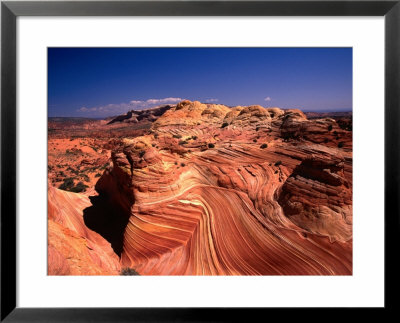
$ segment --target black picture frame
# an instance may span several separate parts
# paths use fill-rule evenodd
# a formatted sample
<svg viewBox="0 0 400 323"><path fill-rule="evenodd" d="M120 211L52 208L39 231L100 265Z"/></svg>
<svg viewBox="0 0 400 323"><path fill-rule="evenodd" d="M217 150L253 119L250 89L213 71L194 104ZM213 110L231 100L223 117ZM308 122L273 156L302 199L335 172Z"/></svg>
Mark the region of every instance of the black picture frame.
<svg viewBox="0 0 400 323"><path fill-rule="evenodd" d="M259 1L91 1L66 2L48 1L43 2L31 1L2 1L1 6L1 321L10 322L84 322L88 321L105 322L141 322L238 321L243 314L251 321L265 318L267 308L116 308L22 308L16 307L17 292L16 287L16 131L16 19L20 16L384 16L385 20L385 255L385 307L368 314L376 313L382 320L382 310L397 310L397 300L395 292L399 286L399 281L396 264L398 256L398 240L400 228L399 209L400 151L399 146L400 94L400 0L390 1L273 1L263 0ZM282 316L288 308L268 309ZM326 308L332 317L337 312Z"/></svg>

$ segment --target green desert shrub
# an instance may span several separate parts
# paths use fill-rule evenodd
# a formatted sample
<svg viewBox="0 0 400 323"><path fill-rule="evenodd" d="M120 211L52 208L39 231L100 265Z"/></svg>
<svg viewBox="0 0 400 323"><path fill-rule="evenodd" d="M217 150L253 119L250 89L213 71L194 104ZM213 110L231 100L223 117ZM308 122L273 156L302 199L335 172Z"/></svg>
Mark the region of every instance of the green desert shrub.
<svg viewBox="0 0 400 323"><path fill-rule="evenodd" d="M209 143L208 146L208 148L214 148L215 146L213 143Z"/></svg>
<svg viewBox="0 0 400 323"><path fill-rule="evenodd" d="M267 148L269 146L265 143L261 145L260 148L263 149Z"/></svg>
<svg viewBox="0 0 400 323"><path fill-rule="evenodd" d="M224 122L221 127L222 128L224 128L228 126L229 124L226 122Z"/></svg>
<svg viewBox="0 0 400 323"><path fill-rule="evenodd" d="M80 175L83 179L84 181L89 182L90 182L90 179L88 175L83 173L80 174Z"/></svg>
<svg viewBox="0 0 400 323"><path fill-rule="evenodd" d="M68 167L67 170L68 170L72 173L76 175L80 174L79 173L79 171L74 169L70 167Z"/></svg>
<svg viewBox="0 0 400 323"><path fill-rule="evenodd" d="M63 183L59 186L59 189L68 191L74 186L74 182L73 178L66 178Z"/></svg>
<svg viewBox="0 0 400 323"><path fill-rule="evenodd" d="M59 189L63 190L77 193L87 191L85 190L89 187L82 182L77 182L79 183L74 186L74 179L72 178L66 178L63 183L59 186Z"/></svg>
<svg viewBox="0 0 400 323"><path fill-rule="evenodd" d="M74 187L73 187L69 190L72 192L78 193L86 191L86 189L89 187L82 182L78 182L78 184Z"/></svg>
<svg viewBox="0 0 400 323"><path fill-rule="evenodd" d="M342 148L344 146L344 142L342 141L338 143L338 148Z"/></svg>
<svg viewBox="0 0 400 323"><path fill-rule="evenodd" d="M282 164L282 161L277 161L275 164L275 166L278 166Z"/></svg>
<svg viewBox="0 0 400 323"><path fill-rule="evenodd" d="M122 268L120 272L120 275L125 276L130 276L139 275L139 274L135 269L127 267L123 268Z"/></svg>

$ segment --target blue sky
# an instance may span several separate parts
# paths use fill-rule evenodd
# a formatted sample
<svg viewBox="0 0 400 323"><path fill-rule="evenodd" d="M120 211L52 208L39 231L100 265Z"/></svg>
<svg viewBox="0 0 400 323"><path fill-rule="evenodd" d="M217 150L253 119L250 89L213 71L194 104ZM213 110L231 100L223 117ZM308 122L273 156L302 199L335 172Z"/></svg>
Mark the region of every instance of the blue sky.
<svg viewBox="0 0 400 323"><path fill-rule="evenodd" d="M347 48L48 48L48 108L49 116L103 117L122 114L132 109L141 109L165 103L175 103L183 99L224 104L229 106L258 104L266 107L299 108L305 111L352 111L352 48Z"/></svg>

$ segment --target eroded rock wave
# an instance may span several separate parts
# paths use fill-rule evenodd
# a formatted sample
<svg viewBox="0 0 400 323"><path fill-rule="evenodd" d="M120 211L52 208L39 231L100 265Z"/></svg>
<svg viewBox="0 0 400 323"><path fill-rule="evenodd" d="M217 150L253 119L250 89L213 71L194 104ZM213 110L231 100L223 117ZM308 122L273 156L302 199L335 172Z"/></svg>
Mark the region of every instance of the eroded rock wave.
<svg viewBox="0 0 400 323"><path fill-rule="evenodd" d="M169 109L153 123L152 134L121 142L112 155L112 167L106 170L96 187L101 196L105 196L127 214L127 223L122 235L121 266L134 268L142 275L340 275L352 273L352 148L351 131L342 130L333 119L308 120L300 110L283 110L258 106L229 108L224 106L185 101Z"/></svg>
<svg viewBox="0 0 400 323"><path fill-rule="evenodd" d="M120 261L108 242L99 234L89 229L84 223L82 215L84 209L91 206L91 204L87 196L75 193L68 192L56 189L49 185L48 192L48 275L115 275L119 273L120 269Z"/></svg>

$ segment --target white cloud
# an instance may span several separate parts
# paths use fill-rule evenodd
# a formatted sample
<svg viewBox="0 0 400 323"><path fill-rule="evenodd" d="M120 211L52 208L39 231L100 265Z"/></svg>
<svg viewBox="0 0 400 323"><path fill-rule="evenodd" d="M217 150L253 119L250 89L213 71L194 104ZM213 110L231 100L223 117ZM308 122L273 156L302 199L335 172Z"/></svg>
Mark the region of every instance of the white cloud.
<svg viewBox="0 0 400 323"><path fill-rule="evenodd" d="M271 101L272 100L271 97L267 96L269 97L267 97L263 100L267 101Z"/></svg>
<svg viewBox="0 0 400 323"><path fill-rule="evenodd" d="M90 112L97 111L97 108L96 107L90 108L84 107L82 107L76 111L81 112Z"/></svg>
<svg viewBox="0 0 400 323"><path fill-rule="evenodd" d="M142 109L150 108L154 106L171 103L170 104L179 102L184 99L178 98L169 97L167 98L156 99L138 100L132 100L128 103L110 104L103 106L88 108L86 107L82 107L76 110L78 112L86 115L95 116L100 116L104 117L111 116L128 112L129 110Z"/></svg>
<svg viewBox="0 0 400 323"><path fill-rule="evenodd" d="M151 104L161 104L172 103L176 103L182 101L182 99L180 98L176 98L168 97L170 98L158 99L149 99L145 102Z"/></svg>
<svg viewBox="0 0 400 323"><path fill-rule="evenodd" d="M205 100L206 103L214 103L219 101L219 100L215 98L213 98Z"/></svg>

